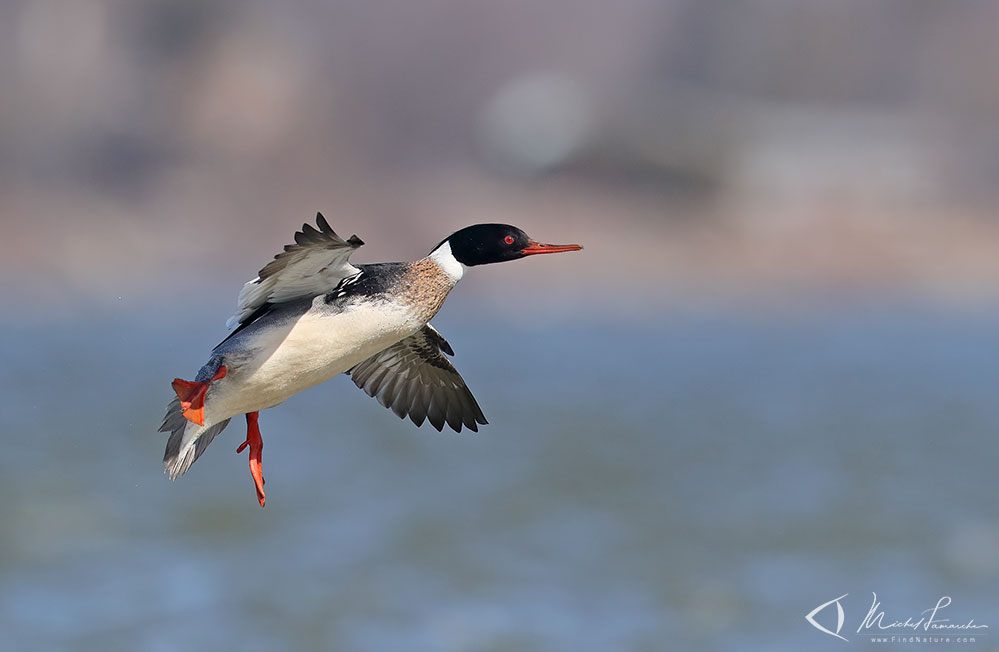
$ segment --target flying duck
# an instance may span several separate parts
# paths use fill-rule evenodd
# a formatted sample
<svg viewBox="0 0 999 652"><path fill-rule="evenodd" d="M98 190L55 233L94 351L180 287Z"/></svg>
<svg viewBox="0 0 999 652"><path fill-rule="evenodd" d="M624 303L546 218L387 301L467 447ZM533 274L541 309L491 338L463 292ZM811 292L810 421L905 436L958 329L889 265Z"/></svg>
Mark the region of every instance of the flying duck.
<svg viewBox="0 0 999 652"><path fill-rule="evenodd" d="M447 341L429 322L468 267L519 259L526 256L582 250L581 245L553 245L534 242L518 227L501 224L479 224L463 228L441 241L427 256L416 261L352 265L348 257L364 243L355 235L342 240L319 212L316 228L304 223L294 240L239 291L236 313L226 323L232 331L213 351L192 382L176 378L171 385L176 394L158 431L170 433L164 457L165 470L172 480L184 474L235 415L246 415L247 434L237 453L249 446L249 466L260 506L266 504L261 467L262 440L258 424L259 411L278 405L295 394L345 372L357 386L402 418L408 417L419 427L426 421L440 432L445 424L459 433L463 426L475 431L487 422L477 402L447 356L455 355Z"/></svg>

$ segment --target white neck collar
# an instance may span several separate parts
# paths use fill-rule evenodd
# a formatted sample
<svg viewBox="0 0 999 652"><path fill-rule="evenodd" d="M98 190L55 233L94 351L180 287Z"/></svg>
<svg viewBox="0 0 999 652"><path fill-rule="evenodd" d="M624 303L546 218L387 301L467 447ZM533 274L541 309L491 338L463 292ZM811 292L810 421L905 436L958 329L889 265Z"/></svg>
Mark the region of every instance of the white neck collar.
<svg viewBox="0 0 999 652"><path fill-rule="evenodd" d="M430 254L428 258L434 261L445 273L452 278L455 283L459 281L463 276L466 266L457 260L454 256L449 242L445 241Z"/></svg>

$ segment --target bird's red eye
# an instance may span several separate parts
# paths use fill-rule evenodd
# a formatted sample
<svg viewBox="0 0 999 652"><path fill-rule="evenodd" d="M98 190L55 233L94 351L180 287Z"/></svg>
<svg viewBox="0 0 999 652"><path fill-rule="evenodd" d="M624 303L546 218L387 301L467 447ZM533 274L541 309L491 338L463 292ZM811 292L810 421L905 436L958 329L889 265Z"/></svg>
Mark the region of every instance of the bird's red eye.
<svg viewBox="0 0 999 652"><path fill-rule="evenodd" d="M508 235L504 238L504 242L509 245L514 243L514 237L510 235Z"/></svg>

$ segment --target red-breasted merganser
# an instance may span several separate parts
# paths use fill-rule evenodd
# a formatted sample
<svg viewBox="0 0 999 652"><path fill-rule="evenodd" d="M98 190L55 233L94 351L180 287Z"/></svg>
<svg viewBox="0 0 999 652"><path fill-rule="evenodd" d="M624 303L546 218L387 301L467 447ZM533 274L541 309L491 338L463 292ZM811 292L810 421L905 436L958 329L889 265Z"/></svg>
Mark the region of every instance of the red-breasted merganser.
<svg viewBox="0 0 999 652"><path fill-rule="evenodd" d="M170 433L164 457L165 469L172 479L184 474L235 415L245 414L248 434L236 453L249 446L249 466L261 507L266 503L261 468L262 441L258 425L258 411L276 406L294 394L345 372L355 384L403 419L407 416L419 427L426 420L440 432L446 424L459 433L463 425L473 431L488 423L473 396L446 356L455 355L449 344L429 322L468 267L517 259L532 255L581 250L581 245L554 245L535 242L517 227L500 224L477 224L457 231L437 245L427 257L411 262L351 265L347 258L364 243L355 235L344 241L333 231L321 213L317 215L317 229L305 223L294 240L241 289L236 312L226 324L234 329L215 349L193 382L176 378L171 385L178 396L169 405L160 431Z"/></svg>

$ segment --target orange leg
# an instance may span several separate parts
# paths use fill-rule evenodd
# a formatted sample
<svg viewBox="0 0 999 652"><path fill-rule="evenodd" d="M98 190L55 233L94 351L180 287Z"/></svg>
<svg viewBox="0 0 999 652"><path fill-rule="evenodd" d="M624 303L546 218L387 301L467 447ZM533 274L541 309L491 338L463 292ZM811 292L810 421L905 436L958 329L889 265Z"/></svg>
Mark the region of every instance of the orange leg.
<svg viewBox="0 0 999 652"><path fill-rule="evenodd" d="M204 425L204 402L206 393L211 383L225 377L227 373L226 365L221 365L216 374L210 381L198 382L186 381L176 377L171 384L181 402L183 416L190 421L198 425Z"/></svg>
<svg viewBox="0 0 999 652"><path fill-rule="evenodd" d="M257 497L261 507L265 506L264 480L262 476L262 467L261 460L263 444L258 424L259 411L246 413L247 431L247 438L237 449L236 453L240 453L249 445L249 467L256 489Z"/></svg>

